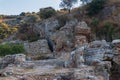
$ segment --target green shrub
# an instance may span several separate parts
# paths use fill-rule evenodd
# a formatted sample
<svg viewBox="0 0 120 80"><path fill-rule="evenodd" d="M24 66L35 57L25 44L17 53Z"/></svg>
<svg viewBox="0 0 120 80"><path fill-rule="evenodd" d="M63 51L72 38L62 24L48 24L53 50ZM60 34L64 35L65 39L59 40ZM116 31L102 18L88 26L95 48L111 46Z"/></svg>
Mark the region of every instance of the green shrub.
<svg viewBox="0 0 120 80"><path fill-rule="evenodd" d="M55 9L54 9L50 7L51 8L48 8L40 9L40 13L39 14L40 18L45 19L49 18L55 15L56 15L56 13Z"/></svg>
<svg viewBox="0 0 120 80"><path fill-rule="evenodd" d="M94 14L100 13L98 12L104 8L105 1L107 0L92 0L92 2L88 4L88 9L87 7L88 13L88 15L91 16L96 15Z"/></svg>
<svg viewBox="0 0 120 80"><path fill-rule="evenodd" d="M32 14L27 16L29 19L25 21L28 23L32 23L36 22L40 20L39 16L36 14Z"/></svg>
<svg viewBox="0 0 120 80"><path fill-rule="evenodd" d="M0 56L3 56L11 54L23 53L25 50L24 51L24 46L21 44L1 44L0 47Z"/></svg>
<svg viewBox="0 0 120 80"><path fill-rule="evenodd" d="M0 23L0 39L3 39L9 36L9 35L14 33L17 32L17 27L16 26L12 26L12 27L9 25L5 23Z"/></svg>

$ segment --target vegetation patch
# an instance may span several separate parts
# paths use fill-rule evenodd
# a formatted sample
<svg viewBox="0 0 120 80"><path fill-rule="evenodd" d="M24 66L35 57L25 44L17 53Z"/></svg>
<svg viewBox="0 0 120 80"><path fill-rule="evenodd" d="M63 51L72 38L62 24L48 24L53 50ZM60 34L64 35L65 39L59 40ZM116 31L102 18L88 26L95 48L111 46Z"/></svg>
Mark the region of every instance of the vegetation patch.
<svg viewBox="0 0 120 80"><path fill-rule="evenodd" d="M88 4L88 9L87 9L89 17L90 16L92 16L98 14L104 7L106 0L91 0L93 1Z"/></svg>
<svg viewBox="0 0 120 80"><path fill-rule="evenodd" d="M24 53L25 52L24 47L22 44L11 44L5 43L7 44L0 44L0 56L10 55L11 54Z"/></svg>
<svg viewBox="0 0 120 80"><path fill-rule="evenodd" d="M50 7L41 9L40 10L39 14L40 18L45 19L49 18L56 15L56 13L55 9L51 8L53 7Z"/></svg>
<svg viewBox="0 0 120 80"><path fill-rule="evenodd" d="M18 30L16 26L14 26L12 27L5 23L0 23L0 39L2 39L6 38L10 35L16 32L18 31L16 30Z"/></svg>

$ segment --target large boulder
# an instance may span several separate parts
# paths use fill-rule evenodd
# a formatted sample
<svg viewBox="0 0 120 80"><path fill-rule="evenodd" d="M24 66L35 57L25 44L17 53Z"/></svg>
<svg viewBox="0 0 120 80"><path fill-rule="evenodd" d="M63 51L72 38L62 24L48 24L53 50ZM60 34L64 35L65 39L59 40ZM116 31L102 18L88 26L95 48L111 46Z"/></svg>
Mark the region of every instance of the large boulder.
<svg viewBox="0 0 120 80"><path fill-rule="evenodd" d="M51 40L54 42L55 46L55 50L56 52L61 51L70 51L73 46L73 28L72 30L73 27L71 25L67 24L58 31L51 36Z"/></svg>
<svg viewBox="0 0 120 80"><path fill-rule="evenodd" d="M34 60L38 59L36 60L40 59L44 59L53 58L53 54L51 52L50 47L52 47L48 45L48 41L45 39L41 39L43 40L39 40L34 42L25 42L24 45L25 50L27 53L28 55L26 56L31 58L32 59L36 59Z"/></svg>

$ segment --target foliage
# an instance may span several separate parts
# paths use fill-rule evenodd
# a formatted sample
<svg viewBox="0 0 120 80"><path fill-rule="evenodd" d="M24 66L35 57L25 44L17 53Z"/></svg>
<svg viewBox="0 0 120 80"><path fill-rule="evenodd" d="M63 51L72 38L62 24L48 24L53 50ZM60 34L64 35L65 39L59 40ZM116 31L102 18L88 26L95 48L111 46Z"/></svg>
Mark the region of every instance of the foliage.
<svg viewBox="0 0 120 80"><path fill-rule="evenodd" d="M88 12L88 15L91 16L96 15L94 14L100 13L98 12L104 8L105 1L107 0L91 0L93 1L88 4L88 10L87 8Z"/></svg>
<svg viewBox="0 0 120 80"><path fill-rule="evenodd" d="M23 53L25 50L24 51L24 46L21 44L10 44L6 43L8 44L0 44L0 56L3 56L11 54Z"/></svg>
<svg viewBox="0 0 120 80"><path fill-rule="evenodd" d="M39 16L36 14L32 14L27 16L28 20L25 22L29 23L33 23L36 22L40 20Z"/></svg>
<svg viewBox="0 0 120 80"><path fill-rule="evenodd" d="M93 18L91 23L92 27L92 31L96 34L97 37L98 35L98 26L99 22L100 22L98 18Z"/></svg>
<svg viewBox="0 0 120 80"><path fill-rule="evenodd" d="M55 9L54 9L50 7L48 8L40 9L40 10L39 14L40 18L45 19L49 18L55 15L56 15L56 13Z"/></svg>
<svg viewBox="0 0 120 80"><path fill-rule="evenodd" d="M26 16L26 14L27 13L24 12L20 13L20 16Z"/></svg>
<svg viewBox="0 0 120 80"><path fill-rule="evenodd" d="M18 32L20 33L17 35L17 39L18 38L22 40L28 40L30 42L37 41L39 38L39 34L38 34L33 31L33 27L31 26L35 26L34 25L26 23L20 25L22 26L20 27Z"/></svg>
<svg viewBox="0 0 120 80"><path fill-rule="evenodd" d="M0 39L3 39L7 37L11 34L17 31L17 27L16 26L12 27L5 23L0 23Z"/></svg>
<svg viewBox="0 0 120 80"><path fill-rule="evenodd" d="M99 23L99 19L97 18L93 18L91 23L93 26L97 26Z"/></svg>
<svg viewBox="0 0 120 80"><path fill-rule="evenodd" d="M76 4L78 0L61 0L61 2L59 6L62 8L68 9L70 13L70 9L75 5L73 4Z"/></svg>
<svg viewBox="0 0 120 80"><path fill-rule="evenodd" d="M4 18L2 17L4 16L0 15L0 19Z"/></svg>
<svg viewBox="0 0 120 80"><path fill-rule="evenodd" d="M58 30L66 24L68 20L69 22L70 19L71 18L66 15L61 15L63 16L58 16L57 19L59 23L59 27L58 25L57 30Z"/></svg>
<svg viewBox="0 0 120 80"><path fill-rule="evenodd" d="M105 40L110 41L111 41L116 37L118 37L118 33L119 33L120 27L118 27L118 25L116 23L112 22L106 22L102 25L104 26L100 26L102 27L97 29L100 30L98 32L100 36L104 36ZM117 36L115 36L116 34Z"/></svg>

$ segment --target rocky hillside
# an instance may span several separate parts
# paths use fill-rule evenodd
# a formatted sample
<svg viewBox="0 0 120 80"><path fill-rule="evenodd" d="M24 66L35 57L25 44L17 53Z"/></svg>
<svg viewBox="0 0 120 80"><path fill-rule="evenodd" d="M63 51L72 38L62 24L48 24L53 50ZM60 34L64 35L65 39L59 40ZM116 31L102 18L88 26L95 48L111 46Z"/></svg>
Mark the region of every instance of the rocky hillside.
<svg viewBox="0 0 120 80"><path fill-rule="evenodd" d="M63 10L55 12L52 18L47 18L43 19L45 15L44 14L40 14L40 12L36 13L24 13L24 12L19 15L15 16L3 16L3 20L2 21L10 25L19 27L18 34L16 37L18 40L18 38L24 40L28 40L32 41L37 40L40 38L41 38L45 37L46 33L48 35L50 35L55 32L56 32L61 29L59 28L66 26L64 25L71 23L69 22L73 21L72 24L73 25L80 21L84 21L87 22L88 26L91 28L92 32L92 39L95 40L97 39L100 40L104 39L108 41L112 41L112 40L120 38L119 34L120 34L119 30L120 30L120 12L120 4L119 0L107 0L103 7L99 12L99 13L94 14L93 16L89 16L88 13L89 13L88 6L85 6L71 10L71 13L69 13L65 11L63 13ZM44 11L46 10L53 9L50 7L46 8L40 9ZM40 16L44 16L42 18L38 17ZM41 31L41 33L39 29L43 29ZM32 35L28 35L31 34L32 32ZM44 30L47 29L49 30ZM107 32L105 31L108 30ZM47 16L47 13L46 14Z"/></svg>
<svg viewBox="0 0 120 80"><path fill-rule="evenodd" d="M89 14L88 8L90 4L71 10L71 13L59 11L54 12L56 11L50 7L41 9L41 10L48 15L46 17L42 12L34 13L21 13L20 15L14 16L3 16L2 24L3 23L11 26L17 26L17 31L10 35L2 39L0 47L1 49L0 54L6 54L6 56L0 55L1 56L0 61L0 80L120 80L120 35L120 11L119 13L120 7L120 1L118 0L108 0L103 6L103 8L97 13L93 15L89 15L88 12ZM52 11L52 16L45 12L53 10Z"/></svg>

